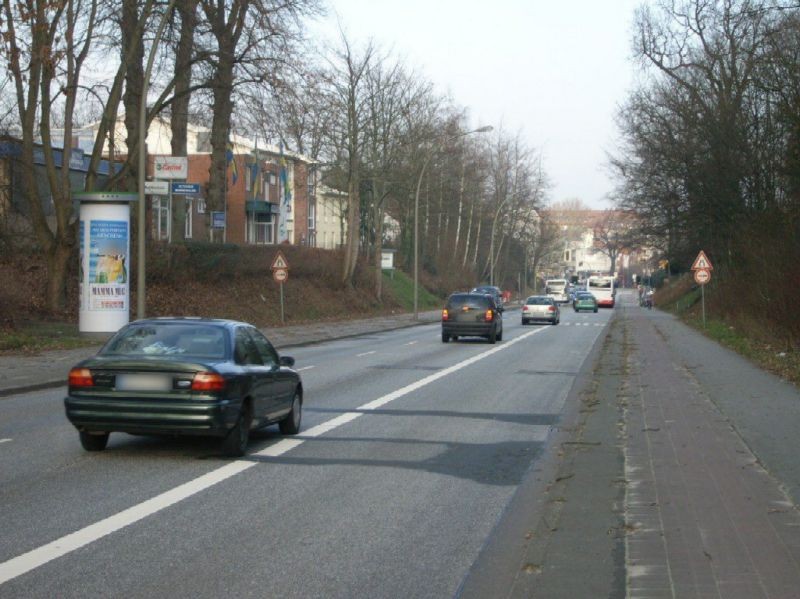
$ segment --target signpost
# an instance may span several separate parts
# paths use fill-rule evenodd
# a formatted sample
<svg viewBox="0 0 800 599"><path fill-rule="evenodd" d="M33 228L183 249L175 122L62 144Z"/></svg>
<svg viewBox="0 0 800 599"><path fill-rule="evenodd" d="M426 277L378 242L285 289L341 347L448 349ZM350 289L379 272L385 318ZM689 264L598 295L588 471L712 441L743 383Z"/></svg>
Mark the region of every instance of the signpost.
<svg viewBox="0 0 800 599"><path fill-rule="evenodd" d="M280 250L278 252L272 262L271 268L273 272L273 279L280 285L280 298L281 318L281 322L284 323L284 302L283 285L288 279L288 271L289 267L288 262Z"/></svg>
<svg viewBox="0 0 800 599"><path fill-rule="evenodd" d="M695 260L691 268L694 272L694 281L701 286L701 299L703 326L706 327L706 321L704 295L704 286L710 281L713 268L712 264L704 252L701 250Z"/></svg>

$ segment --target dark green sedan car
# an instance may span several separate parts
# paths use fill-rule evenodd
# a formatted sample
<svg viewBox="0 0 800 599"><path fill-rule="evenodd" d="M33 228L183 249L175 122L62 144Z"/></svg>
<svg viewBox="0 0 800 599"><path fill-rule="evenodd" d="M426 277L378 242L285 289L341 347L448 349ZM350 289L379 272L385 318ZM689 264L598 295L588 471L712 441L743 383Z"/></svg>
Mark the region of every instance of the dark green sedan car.
<svg viewBox="0 0 800 599"><path fill-rule="evenodd" d="M596 313L598 310L598 304L594 295L587 292L578 292L573 301L573 307L576 313L582 310L591 310Z"/></svg>
<svg viewBox="0 0 800 599"><path fill-rule="evenodd" d="M156 318L136 321L125 326L109 340L95 356L79 363L69 372L69 385L65 405L67 418L78 429L81 443L88 452L105 449L111 431L138 434L197 435L219 438L225 455L240 456L245 453L251 430L278 422L282 434L296 434L300 430L303 390L299 374L293 369L294 359L287 356L280 357L266 337L254 327L246 323L224 320L189 318Z"/></svg>

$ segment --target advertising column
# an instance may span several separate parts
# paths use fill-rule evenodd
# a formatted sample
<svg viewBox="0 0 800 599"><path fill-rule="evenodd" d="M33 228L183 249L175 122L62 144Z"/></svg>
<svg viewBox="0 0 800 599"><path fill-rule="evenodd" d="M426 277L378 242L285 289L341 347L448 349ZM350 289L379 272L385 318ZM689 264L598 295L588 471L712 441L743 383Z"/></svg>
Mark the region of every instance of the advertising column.
<svg viewBox="0 0 800 599"><path fill-rule="evenodd" d="M75 193L74 197L80 202L79 242L80 252L79 285L79 333L113 333L129 322L130 306L130 202L137 199L137 193Z"/></svg>

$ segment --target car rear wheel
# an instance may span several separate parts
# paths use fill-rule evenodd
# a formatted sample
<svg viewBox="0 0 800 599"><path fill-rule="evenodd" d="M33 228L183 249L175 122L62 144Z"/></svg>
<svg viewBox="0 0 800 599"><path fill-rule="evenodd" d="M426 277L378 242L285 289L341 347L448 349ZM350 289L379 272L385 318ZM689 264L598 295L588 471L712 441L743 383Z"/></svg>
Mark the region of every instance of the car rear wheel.
<svg viewBox="0 0 800 599"><path fill-rule="evenodd" d="M503 333L502 328L499 333L498 333L496 338L498 342L499 341L503 341L502 340Z"/></svg>
<svg viewBox="0 0 800 599"><path fill-rule="evenodd" d="M450 335L446 333L442 333L442 342L444 343L448 343L450 340Z"/></svg>
<svg viewBox="0 0 800 599"><path fill-rule="evenodd" d="M292 402L292 406L290 412L284 419L279 422L279 428L281 433L285 435L294 435L299 433L302 415L302 403L300 393L296 391Z"/></svg>
<svg viewBox="0 0 800 599"><path fill-rule="evenodd" d="M98 434L84 431L80 431L79 434L82 447L87 451L101 451L106 448L109 437L109 433L104 433Z"/></svg>
<svg viewBox="0 0 800 599"><path fill-rule="evenodd" d="M497 340L497 333L496 328L493 328L491 332L488 337L488 342L491 344L495 344Z"/></svg>
<svg viewBox="0 0 800 599"><path fill-rule="evenodd" d="M250 429L252 422L252 408L249 401L244 403L241 410L235 426L229 432L222 442L222 448L223 454L229 457L239 457L245 454L249 438Z"/></svg>
<svg viewBox="0 0 800 599"><path fill-rule="evenodd" d="M598 308L595 307L593 311L595 313L599 312L598 311Z"/></svg>

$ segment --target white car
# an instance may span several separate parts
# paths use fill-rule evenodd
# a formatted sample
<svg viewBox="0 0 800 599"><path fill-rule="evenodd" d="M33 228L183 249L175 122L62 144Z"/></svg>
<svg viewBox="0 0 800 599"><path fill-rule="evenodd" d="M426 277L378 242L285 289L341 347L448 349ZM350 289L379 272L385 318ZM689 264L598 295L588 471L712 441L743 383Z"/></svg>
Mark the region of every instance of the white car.
<svg viewBox="0 0 800 599"><path fill-rule="evenodd" d="M559 324L560 320L560 310L558 304L552 297L546 296L531 296L526 299L521 311L521 322L523 326L534 321L542 321L549 322L553 325Z"/></svg>

